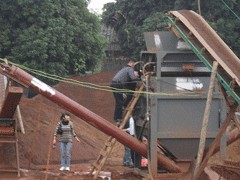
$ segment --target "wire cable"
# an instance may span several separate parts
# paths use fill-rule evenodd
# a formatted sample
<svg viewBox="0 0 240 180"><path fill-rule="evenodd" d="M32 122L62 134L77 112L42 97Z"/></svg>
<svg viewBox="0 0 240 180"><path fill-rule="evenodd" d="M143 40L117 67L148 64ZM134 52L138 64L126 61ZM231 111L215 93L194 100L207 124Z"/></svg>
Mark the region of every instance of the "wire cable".
<svg viewBox="0 0 240 180"><path fill-rule="evenodd" d="M73 79L60 77L60 76L49 74L45 72L29 68L25 66L14 63L10 61L8 61L8 63L20 68L37 75L43 77L47 78L52 80L59 81L66 83L73 84L75 85L98 90L110 92L132 93L136 93L145 94L154 95L173 96L199 96L203 93L201 92L197 92L193 91L189 92L150 92L140 91L136 91L125 89L111 88L113 87L107 86L103 86L91 83L78 81ZM6 62L6 59L4 59L0 58L0 60Z"/></svg>
<svg viewBox="0 0 240 180"><path fill-rule="evenodd" d="M222 0L223 4L235 15L238 20L240 20L240 17L228 6L230 5L226 5L228 4L223 0Z"/></svg>

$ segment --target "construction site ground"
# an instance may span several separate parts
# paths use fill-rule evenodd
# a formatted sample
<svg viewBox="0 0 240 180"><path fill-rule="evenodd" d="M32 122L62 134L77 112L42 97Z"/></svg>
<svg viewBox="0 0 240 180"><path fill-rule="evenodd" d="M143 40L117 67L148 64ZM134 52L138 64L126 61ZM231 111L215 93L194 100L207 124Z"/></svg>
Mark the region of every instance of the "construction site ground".
<svg viewBox="0 0 240 180"><path fill-rule="evenodd" d="M56 124L59 120L60 115L65 110L40 95L38 95L30 99L22 97L20 105L25 130L25 134L18 133L19 144L20 168L20 178L17 177L17 173L4 172L0 172L0 179L22 179L26 180L35 179L93 179L93 176L88 174L91 168L91 163L95 161L108 136L85 122L79 118L72 115L72 120L74 123L74 129L82 142L73 141L71 172L59 172L60 154L58 145L53 150L52 145L52 139ZM113 123L114 99L111 92L103 91L74 84L60 82L55 88L59 91L100 116ZM147 173L147 169L141 170L134 168L130 168L122 166L122 159L124 151L124 146L118 142L102 170L102 175L107 177L111 176L111 179L143 179ZM0 169L9 169L16 168L16 154L14 148L11 144L0 144ZM90 75L74 77L70 77L76 80L101 85L109 85L110 80L116 72L103 72ZM208 175L204 176L204 179L217 179L220 177L216 172L220 174L233 173L221 167L210 172L210 165L221 164L219 153L211 158L206 171ZM229 161L240 162L240 157L239 153L240 142L238 141L228 147L226 157ZM187 179L190 172L176 176L165 172L160 179ZM187 172L189 167L189 162L180 164ZM236 177L234 173L231 177Z"/></svg>

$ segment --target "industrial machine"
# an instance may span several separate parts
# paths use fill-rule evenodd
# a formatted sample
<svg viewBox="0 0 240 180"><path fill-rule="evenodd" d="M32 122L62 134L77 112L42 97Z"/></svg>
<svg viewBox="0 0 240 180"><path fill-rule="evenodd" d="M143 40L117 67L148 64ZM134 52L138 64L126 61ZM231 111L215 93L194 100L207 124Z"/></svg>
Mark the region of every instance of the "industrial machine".
<svg viewBox="0 0 240 180"><path fill-rule="evenodd" d="M144 34L147 50L141 52L141 61L143 72L147 77L150 74L146 84L147 93L143 96L135 110L134 114L139 116L137 119L138 130L145 129L144 133L138 132L138 134L143 134L149 140L152 159L155 159L157 152L156 142L159 140L160 144L171 157L179 161L189 161L198 154L199 140L204 112L210 80L210 72L200 59L196 55L183 41L179 40L173 32L169 31L163 32L148 32ZM226 114L226 108L216 84L214 91L213 99L211 109L206 140L207 147L216 136L221 123L224 119ZM148 125L145 125L144 121L149 121ZM141 128L144 124L146 128Z"/></svg>

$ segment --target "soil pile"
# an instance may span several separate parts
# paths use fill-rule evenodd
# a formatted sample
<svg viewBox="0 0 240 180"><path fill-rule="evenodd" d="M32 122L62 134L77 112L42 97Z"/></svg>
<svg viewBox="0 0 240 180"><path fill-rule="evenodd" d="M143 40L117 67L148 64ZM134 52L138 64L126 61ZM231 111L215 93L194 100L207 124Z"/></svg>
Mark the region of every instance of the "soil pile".
<svg viewBox="0 0 240 180"><path fill-rule="evenodd" d="M20 105L22 115L26 134L18 133L20 158L20 166L27 169L38 165L59 164L59 153L60 155L58 144L56 149L52 149L52 140L56 125L62 112L66 111L66 110L50 101L46 98L40 95L38 95L30 99L22 98ZM111 92L104 91L81 86L79 85L60 82L57 86L53 87L57 90L86 108L107 120L113 124L114 99ZM74 140L72 152L72 163L82 163L96 160L97 157L105 141L108 136L74 115L71 115L71 119L74 123L74 128L81 141L80 143ZM115 72L104 72L91 75L74 77L72 79L79 81L108 86ZM14 148L4 145L0 153L6 155L0 157L0 166L11 162L10 166L16 162L14 156L15 152ZM117 151L113 151L112 156L122 157L122 145L118 144L116 145Z"/></svg>
<svg viewBox="0 0 240 180"><path fill-rule="evenodd" d="M58 173L60 154L58 144L55 149L52 149L52 140L56 125L61 114L66 110L40 95L38 95L31 99L23 98L20 103L20 107L23 119L26 134L18 133L20 162L20 167L24 169L33 169L40 168L45 169L49 166L53 173ZM54 88L65 95L96 114L102 117L111 123L113 123L114 100L112 92L102 91L97 88L94 89L74 84L65 83L61 82L56 86ZM95 161L108 136L74 115L71 115L71 119L74 123L74 128L81 141L79 144L74 140L72 152L72 164L78 165ZM122 179L122 174L133 173L130 171L125 169L121 164L123 153L123 145L117 143L114 148L106 164L106 171L114 172L115 170L114 176L121 174L121 178L114 178L117 179ZM15 150L13 144L0 144L0 168L16 167L16 163ZM104 72L85 76L80 76L71 78L78 81L96 84L103 86L108 86L115 72ZM231 160L240 161L239 156L237 153L239 148L239 140L228 148L227 159ZM212 164L220 163L219 155L215 155L210 162ZM129 179L138 179L131 174L128 174ZM34 170L32 177L33 180L37 174ZM12 177L17 177L15 173ZM84 168L89 168L88 166L84 166ZM79 165L77 169L79 172Z"/></svg>

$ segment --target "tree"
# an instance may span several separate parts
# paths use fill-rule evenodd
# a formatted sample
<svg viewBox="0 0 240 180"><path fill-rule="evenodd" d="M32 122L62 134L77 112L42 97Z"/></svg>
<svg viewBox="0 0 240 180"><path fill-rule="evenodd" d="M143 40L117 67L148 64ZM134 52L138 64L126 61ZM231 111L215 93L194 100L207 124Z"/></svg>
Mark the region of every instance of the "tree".
<svg viewBox="0 0 240 180"><path fill-rule="evenodd" d="M240 38L239 40L240 34L240 4L236 2L238 1L236 0L227 0L215 1L217 0L212 1L202 0L202 8L201 6L202 11L202 15L209 23L218 34L234 52L239 58L240 56Z"/></svg>
<svg viewBox="0 0 240 180"><path fill-rule="evenodd" d="M100 33L100 21L95 15L90 13L87 8L87 1L83 0L54 0L18 0L14 1L8 0L0 1L0 57L9 59L17 63L36 69L45 71L49 73L64 76L64 75L84 73L87 70L93 70L97 64L102 58L104 54L104 46L106 42Z"/></svg>
<svg viewBox="0 0 240 180"><path fill-rule="evenodd" d="M159 0L161 1L153 0L134 0L130 1L126 0L117 0L115 4L109 4L105 7L102 18L104 23L109 26L113 26L116 32L117 32L122 50L124 51L126 56L133 58L138 58L141 50L145 49L145 45L143 36L143 32L146 31L161 30L166 28L162 26L168 25L165 18L161 19L168 10L173 9L174 1L169 1ZM162 22L154 25L151 21L152 20ZM151 29L150 26L153 28L155 29Z"/></svg>
<svg viewBox="0 0 240 180"><path fill-rule="evenodd" d="M144 46L143 32L150 31L161 30L165 30L167 27L168 21L165 14L170 10L174 10L187 9L197 11L198 7L198 0L171 0L167 1L161 0L130 0L132 1L124 0L117 0L116 3L112 3L105 6L102 18L102 20L106 25L114 27L117 33L120 40L120 44L125 53L126 56L134 57L138 57L141 50L145 49ZM239 27L240 25L240 21L235 17L231 11L232 10L234 12L240 16L240 7L236 0L223 0L219 1L215 0L210 1L208 0L202 0L201 5L202 16L206 19L209 23L219 34L224 40L234 51L239 57L240 53L240 45L239 41L240 31ZM223 2L227 2L232 9L230 10L225 6Z"/></svg>

